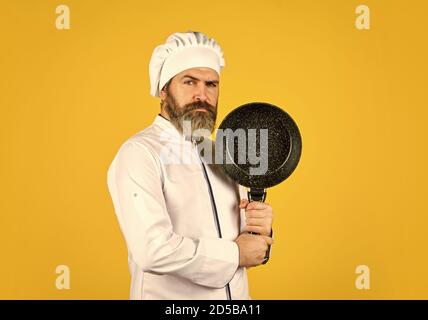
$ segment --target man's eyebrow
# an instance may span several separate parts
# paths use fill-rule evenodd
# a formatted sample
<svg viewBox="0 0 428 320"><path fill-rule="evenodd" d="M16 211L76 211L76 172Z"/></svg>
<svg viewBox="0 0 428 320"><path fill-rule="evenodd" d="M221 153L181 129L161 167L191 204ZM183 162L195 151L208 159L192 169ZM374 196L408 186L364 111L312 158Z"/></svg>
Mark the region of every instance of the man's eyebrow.
<svg viewBox="0 0 428 320"><path fill-rule="evenodd" d="M201 80L197 78L190 75L185 75L181 78L186 78L186 77L196 81L200 81ZM217 80L209 80L204 82L209 83L214 83L218 84L220 82Z"/></svg>
<svg viewBox="0 0 428 320"><path fill-rule="evenodd" d="M218 84L220 82L217 80L208 80L210 81L206 81L206 83L214 83Z"/></svg>
<svg viewBox="0 0 428 320"><path fill-rule="evenodd" d="M200 79L194 77L189 75L185 75L181 78L186 78L187 77L192 79L195 80L199 81Z"/></svg>

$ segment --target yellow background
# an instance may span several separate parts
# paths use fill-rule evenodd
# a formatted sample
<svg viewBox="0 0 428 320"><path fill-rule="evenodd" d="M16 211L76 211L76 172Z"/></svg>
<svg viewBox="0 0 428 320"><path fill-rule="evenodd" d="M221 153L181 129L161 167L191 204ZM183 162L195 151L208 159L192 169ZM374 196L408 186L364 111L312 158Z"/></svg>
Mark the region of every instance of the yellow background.
<svg viewBox="0 0 428 320"><path fill-rule="evenodd" d="M219 120L235 107L250 101L271 102L284 108L298 123L303 139L303 154L298 168L286 182L269 190L267 200L274 208L275 242L268 265L248 270L252 299L428 299L427 216L427 55L427 1L343 1L276 0L216 1L11 1L0 1L1 204L1 228L0 299L129 299L129 281L126 246L120 232L106 184L106 171L122 142L151 123L159 109L158 100L149 95L148 63L154 46L164 42L170 33L190 30L201 31L216 39L224 50L226 65L221 77ZM59 290L55 288L56 265L69 265L71 273L71 290ZM360 4L370 6L371 30L357 30L355 8ZM56 5L69 5L71 30L55 29ZM370 268L370 290L357 290L355 268L362 263Z"/></svg>

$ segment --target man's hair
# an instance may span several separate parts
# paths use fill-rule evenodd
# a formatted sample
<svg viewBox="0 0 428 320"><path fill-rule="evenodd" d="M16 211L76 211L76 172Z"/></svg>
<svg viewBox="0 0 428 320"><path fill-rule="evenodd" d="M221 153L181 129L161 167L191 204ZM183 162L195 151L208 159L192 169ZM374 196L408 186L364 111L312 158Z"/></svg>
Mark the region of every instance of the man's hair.
<svg viewBox="0 0 428 320"><path fill-rule="evenodd" d="M170 84L172 80L172 77L164 86L162 90L163 90L164 88L168 95L170 93L168 92ZM161 109L163 105L163 101L161 99L160 104Z"/></svg>

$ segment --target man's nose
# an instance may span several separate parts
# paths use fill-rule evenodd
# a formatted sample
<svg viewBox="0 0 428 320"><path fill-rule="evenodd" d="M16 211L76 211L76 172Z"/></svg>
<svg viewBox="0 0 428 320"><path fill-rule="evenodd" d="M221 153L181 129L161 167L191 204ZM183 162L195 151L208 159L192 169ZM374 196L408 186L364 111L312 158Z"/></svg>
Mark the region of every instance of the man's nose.
<svg viewBox="0 0 428 320"><path fill-rule="evenodd" d="M205 84L199 83L196 89L196 90L194 97L196 101L197 100L205 102L208 98L206 93L206 89Z"/></svg>

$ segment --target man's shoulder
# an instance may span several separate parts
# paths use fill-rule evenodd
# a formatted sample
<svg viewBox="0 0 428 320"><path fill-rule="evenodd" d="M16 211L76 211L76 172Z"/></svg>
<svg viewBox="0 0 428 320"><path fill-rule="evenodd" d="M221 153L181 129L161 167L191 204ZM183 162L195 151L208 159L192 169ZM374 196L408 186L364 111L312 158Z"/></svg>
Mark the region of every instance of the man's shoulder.
<svg viewBox="0 0 428 320"><path fill-rule="evenodd" d="M146 165L151 162L154 163L158 162L158 157L157 153L159 137L159 129L152 124L147 127L137 132L122 142L116 153L112 163L109 168L109 171L118 166L126 167L135 165L138 163L146 163Z"/></svg>
<svg viewBox="0 0 428 320"><path fill-rule="evenodd" d="M126 141L123 142L123 145L138 145L151 152L155 154L159 153L159 151L166 140L164 136L165 136L165 130L160 127L154 123L152 123L147 127L129 137Z"/></svg>
<svg viewBox="0 0 428 320"><path fill-rule="evenodd" d="M158 140L160 135L162 134L160 128L153 123L151 124L145 128L137 132L128 138L124 143L132 142L141 143L146 143L151 140L153 139Z"/></svg>

